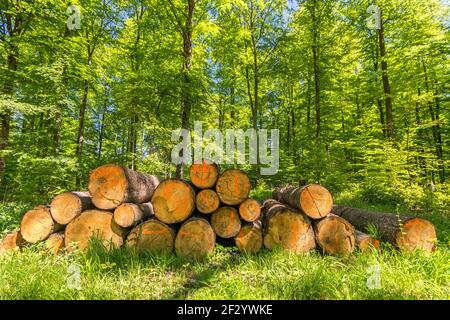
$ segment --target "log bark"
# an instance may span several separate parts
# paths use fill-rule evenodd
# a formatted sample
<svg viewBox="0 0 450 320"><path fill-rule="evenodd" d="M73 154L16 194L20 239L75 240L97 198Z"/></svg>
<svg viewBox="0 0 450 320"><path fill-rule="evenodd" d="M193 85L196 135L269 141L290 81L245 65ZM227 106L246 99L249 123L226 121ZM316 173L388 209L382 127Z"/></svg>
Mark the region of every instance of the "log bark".
<svg viewBox="0 0 450 320"><path fill-rule="evenodd" d="M217 165L211 161L203 159L202 163L194 163L190 166L189 171L189 176L192 184L201 189L213 188L219 176L219 169Z"/></svg>
<svg viewBox="0 0 450 320"><path fill-rule="evenodd" d="M153 218L142 223L134 228L127 237L127 246L135 250L139 253L148 252L169 253L173 251L175 238L176 234L174 229L168 225L158 220Z"/></svg>
<svg viewBox="0 0 450 320"><path fill-rule="evenodd" d="M357 229L355 233L356 239L356 244L358 248L361 252L370 252L374 250L379 250L380 246L380 241L371 236L358 230Z"/></svg>
<svg viewBox="0 0 450 320"><path fill-rule="evenodd" d="M260 218L261 212L261 206L259 202L255 200L251 199L247 199L239 205L239 214L242 219L248 222L252 222L256 221Z"/></svg>
<svg viewBox="0 0 450 320"><path fill-rule="evenodd" d="M185 221L193 212L195 208L195 193L192 187L185 181L178 179L168 179L159 184L154 193L151 201L153 205L155 217L161 221L168 224L179 223Z"/></svg>
<svg viewBox="0 0 450 320"><path fill-rule="evenodd" d="M211 219L211 225L214 231L219 237L224 238L232 238L236 236L239 232L241 228L241 221L238 213L236 209L232 207L225 206L221 207L212 214Z"/></svg>
<svg viewBox="0 0 450 320"><path fill-rule="evenodd" d="M217 194L214 190L210 189L206 189L199 192L196 197L196 206L198 211L204 214L209 214L215 211L219 208L220 202L219 198Z"/></svg>
<svg viewBox="0 0 450 320"><path fill-rule="evenodd" d="M251 188L251 184L249 179L247 175L244 171L237 169L228 169L221 174L217 181L216 186L216 191L219 197L220 201L227 205L238 205L248 198L249 193Z"/></svg>
<svg viewBox="0 0 450 320"><path fill-rule="evenodd" d="M272 199L268 199L263 203L262 210L264 238L264 245L271 250L277 247L283 249L297 253L307 253L316 248L315 238L313 228L308 217L300 211L277 201Z"/></svg>
<svg viewBox="0 0 450 320"><path fill-rule="evenodd" d="M323 250L325 252L331 255L345 256L352 253L355 248L355 231L353 226L346 220L338 216L330 214L328 216L316 223L315 228L316 239L318 244Z"/></svg>
<svg viewBox="0 0 450 320"><path fill-rule="evenodd" d="M53 218L56 222L62 225L66 225L75 218L79 216L83 211L95 208L88 192L67 192L59 195L55 197L52 201L50 205L50 211Z"/></svg>
<svg viewBox="0 0 450 320"><path fill-rule="evenodd" d="M275 189L273 192L273 198L278 201L285 203L292 207L300 210L310 217L312 219L320 219L326 216L331 212L333 204L332 194L327 189L320 185L316 184L310 184L302 187L288 186Z"/></svg>
<svg viewBox="0 0 450 320"><path fill-rule="evenodd" d="M46 206L38 206L33 209L25 213L22 219L20 228L22 237L29 243L36 243L45 240L53 233L63 229L63 226L55 222L52 217L50 212L50 208Z"/></svg>
<svg viewBox="0 0 450 320"><path fill-rule="evenodd" d="M100 210L89 210L84 212L78 217L68 224L65 230L65 245L69 251L73 251L76 247L83 251L87 249L90 241L94 238L100 240L107 249L114 247L120 247L123 243L124 230L115 223L113 219L113 214L109 212Z"/></svg>
<svg viewBox="0 0 450 320"><path fill-rule="evenodd" d="M23 238L20 232L21 231L15 231L6 235L4 239L0 242L0 252L20 248L26 245L27 243Z"/></svg>
<svg viewBox="0 0 450 320"><path fill-rule="evenodd" d="M202 259L213 253L216 241L216 236L209 222L205 219L196 217L193 217L183 223L178 232L175 241L175 250L178 255L185 258Z"/></svg>
<svg viewBox="0 0 450 320"><path fill-rule="evenodd" d="M153 206L150 201L142 204L124 203L117 207L114 211L113 217L116 224L123 228L128 228L132 227L151 216L154 215Z"/></svg>
<svg viewBox="0 0 450 320"><path fill-rule="evenodd" d="M97 168L91 172L88 184L88 188L91 195L93 204L99 209L108 210L114 209L123 203L142 203L149 202L156 188L159 184L159 178L155 176L131 170L115 164L108 164Z"/></svg>
<svg viewBox="0 0 450 320"><path fill-rule="evenodd" d="M412 251L417 249L421 249L427 252L431 252L435 248L436 240L436 233L434 225L430 222L424 219L402 215L398 216L393 214L376 212L341 206L333 206L333 213L349 221L355 228L364 232L368 232L368 226L372 224L376 227L381 236L381 240L386 241L394 245L403 250Z"/></svg>
<svg viewBox="0 0 450 320"><path fill-rule="evenodd" d="M260 251L263 245L263 240L262 225L260 221L257 221L249 223L244 223L241 228L238 234L234 239L236 245L240 251L247 253L256 253Z"/></svg>
<svg viewBox="0 0 450 320"><path fill-rule="evenodd" d="M49 252L53 254L53 255L57 255L59 251L63 249L64 247L64 232L58 232L50 235L46 241L45 240L45 245Z"/></svg>

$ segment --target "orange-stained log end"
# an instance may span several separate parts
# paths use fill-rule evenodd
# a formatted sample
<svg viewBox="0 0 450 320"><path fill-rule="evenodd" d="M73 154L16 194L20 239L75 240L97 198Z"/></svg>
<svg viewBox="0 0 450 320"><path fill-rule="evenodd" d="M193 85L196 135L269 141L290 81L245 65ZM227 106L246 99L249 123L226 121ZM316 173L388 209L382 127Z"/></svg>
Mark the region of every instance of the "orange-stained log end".
<svg viewBox="0 0 450 320"><path fill-rule="evenodd" d="M242 219L248 222L253 222L259 219L260 218L261 210L261 206L259 202L255 200L251 199L247 199L239 205L239 213Z"/></svg>
<svg viewBox="0 0 450 320"><path fill-rule="evenodd" d="M216 241L216 236L211 226L206 219L196 217L192 217L184 223L182 225L178 231L175 241L175 250L178 255L185 258L196 259L202 259L213 253Z"/></svg>
<svg viewBox="0 0 450 320"><path fill-rule="evenodd" d="M247 253L256 253L260 251L263 245L263 236L262 231L261 224L258 220L257 222L247 223L243 224L238 234L234 239L236 245L240 251Z"/></svg>
<svg viewBox="0 0 450 320"><path fill-rule="evenodd" d="M20 232L21 231L15 231L6 235L4 239L0 242L0 252L2 251L6 251L14 249L18 249L26 245L27 243L23 238Z"/></svg>
<svg viewBox="0 0 450 320"><path fill-rule="evenodd" d="M356 245L361 252L371 252L375 250L379 250L380 248L380 244L379 240L378 240L373 237L358 230L355 231L356 241Z"/></svg>
<svg viewBox="0 0 450 320"><path fill-rule="evenodd" d="M121 227L125 228L129 228L134 226L138 223L153 215L153 207L151 203L142 204L124 203L117 207L114 211L114 221Z"/></svg>
<svg viewBox="0 0 450 320"><path fill-rule="evenodd" d="M189 171L189 176L192 184L201 189L205 189L214 187L219 175L219 171L218 166L213 162L205 159L200 163L194 163L190 166Z"/></svg>
<svg viewBox="0 0 450 320"><path fill-rule="evenodd" d="M46 247L53 255L57 255L59 251L63 249L64 247L64 232L59 232L51 234L45 242Z"/></svg>
<svg viewBox="0 0 450 320"><path fill-rule="evenodd" d="M241 221L238 213L236 209L232 207L225 206L221 207L212 214L211 219L211 223L212 227L216 234L222 238L231 238L236 236L239 232L241 228Z"/></svg>
<svg viewBox="0 0 450 320"><path fill-rule="evenodd" d="M355 229L349 222L342 218L331 214L317 223L315 227L317 243L327 253L331 255L345 256L352 253L355 248Z"/></svg>
<svg viewBox="0 0 450 320"><path fill-rule="evenodd" d="M140 253L145 252L171 253L174 250L175 232L173 228L162 222L155 219L150 219L135 227L130 233L127 238L127 246L135 250Z"/></svg>
<svg viewBox="0 0 450 320"><path fill-rule="evenodd" d="M109 249L113 247L120 247L123 243L124 230L115 223L113 219L113 214L109 212L100 210L89 210L84 212L78 217L68 224L65 230L65 246L69 251L73 251L73 249L78 248L81 250L87 250L89 243L92 239L96 239L102 242L106 249Z"/></svg>
<svg viewBox="0 0 450 320"><path fill-rule="evenodd" d="M244 171L237 169L228 169L221 174L216 184L216 191L219 197L220 201L226 205L238 205L248 198L249 192L250 194L251 185L250 181L247 175Z"/></svg>
<svg viewBox="0 0 450 320"><path fill-rule="evenodd" d="M21 223L20 230L22 236L27 242L32 243L36 243L40 241L46 240L51 234L60 230L64 227L56 222L52 218L49 207L43 206L38 206L33 209L26 212L22 219Z"/></svg>
<svg viewBox="0 0 450 320"><path fill-rule="evenodd" d="M211 189L206 189L199 192L196 197L196 206L198 211L204 214L209 214L217 210L220 204L220 201L215 191Z"/></svg>
<svg viewBox="0 0 450 320"><path fill-rule="evenodd" d="M195 208L195 193L191 186L185 181L178 179L168 179L159 184L154 193L151 202L152 202L155 216L161 221L168 224L179 223L185 221L193 212Z"/></svg>
<svg viewBox="0 0 450 320"><path fill-rule="evenodd" d="M52 201L50 205L50 211L53 218L56 222L62 225L67 225L71 221L78 216L84 211L93 208L91 198L88 192L68 192L57 195Z"/></svg>

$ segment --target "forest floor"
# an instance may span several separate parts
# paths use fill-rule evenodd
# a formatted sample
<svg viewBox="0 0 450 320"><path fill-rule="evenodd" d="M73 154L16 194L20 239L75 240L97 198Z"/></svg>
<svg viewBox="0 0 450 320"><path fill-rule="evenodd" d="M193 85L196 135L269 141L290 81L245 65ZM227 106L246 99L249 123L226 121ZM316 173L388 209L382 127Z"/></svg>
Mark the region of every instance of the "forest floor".
<svg viewBox="0 0 450 320"><path fill-rule="evenodd" d="M356 253L346 258L333 257L316 252L302 256L280 251L263 251L255 255L244 255L231 248L218 246L214 255L204 262L189 262L172 255L135 255L123 248L107 253L95 245L88 253L64 253L54 257L44 251L42 244L28 247L23 250L0 255L0 299L450 299L450 234L450 220L447 214L435 212L421 214L435 224L438 236L438 249L428 255L420 252L404 253L384 245L381 253ZM23 203L0 204L0 234L16 227L28 206ZM370 205L362 203L340 203L387 212L395 212L395 208L384 205ZM373 279L378 268L381 280L379 288L368 287L368 279ZM74 276L74 266L80 270L79 282Z"/></svg>

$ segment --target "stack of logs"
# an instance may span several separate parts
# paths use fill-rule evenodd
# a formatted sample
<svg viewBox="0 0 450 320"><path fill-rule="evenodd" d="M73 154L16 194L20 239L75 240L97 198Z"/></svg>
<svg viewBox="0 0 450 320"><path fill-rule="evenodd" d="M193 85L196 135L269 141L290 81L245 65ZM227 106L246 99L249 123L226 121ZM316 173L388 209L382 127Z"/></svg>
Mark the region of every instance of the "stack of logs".
<svg viewBox="0 0 450 320"><path fill-rule="evenodd" d="M38 206L25 213L18 231L8 234L0 245L0 250L14 248L43 241L48 249L55 254L64 248L69 251L76 249L86 250L94 237L99 240L108 248L125 245L138 252L175 252L181 257L202 258L214 252L216 242L233 243L243 252L256 253L264 246L269 249L280 248L299 253L310 252L318 246L323 252L334 255L348 255L357 247L364 251L379 247L379 241L364 233L372 224L376 227L382 239L403 249L412 250L419 248L430 251L434 248L436 236L434 226L429 222L422 219L370 212L357 209L335 206L330 192L322 186L314 184L301 187L287 186L274 190L272 199L266 200L262 206L255 200L249 198L251 183L246 173L238 169L229 169L220 173L218 166L206 159L202 163L192 164L189 170L190 181L179 179L167 179L163 181L155 176L134 171L115 164L107 164L93 170L89 176L88 187L89 192L68 192L56 196L48 206Z"/></svg>

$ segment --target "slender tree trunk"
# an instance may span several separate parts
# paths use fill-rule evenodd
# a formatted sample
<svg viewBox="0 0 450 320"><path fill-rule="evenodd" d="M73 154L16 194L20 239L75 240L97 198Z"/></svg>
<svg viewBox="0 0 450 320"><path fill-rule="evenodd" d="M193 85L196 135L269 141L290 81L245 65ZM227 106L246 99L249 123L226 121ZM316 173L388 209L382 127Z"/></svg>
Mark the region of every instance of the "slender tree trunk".
<svg viewBox="0 0 450 320"><path fill-rule="evenodd" d="M196 2L195 0L188 0L185 24L183 30L183 56L184 60L182 73L183 77L182 100L181 125L183 129L190 130L191 97L191 92L190 75L192 67L192 46L193 24L193 19ZM178 178L182 178L184 174L183 163L177 165L176 171L176 175Z"/></svg>
<svg viewBox="0 0 450 320"><path fill-rule="evenodd" d="M384 30L384 23L382 18L382 14L380 14L380 18L381 22L380 24L380 28L378 32L379 44L381 61L382 75L383 87L385 99L386 121L387 135L389 139L394 139L395 131L394 133L393 116L392 103L391 88L388 75L388 66L387 61L385 41Z"/></svg>

